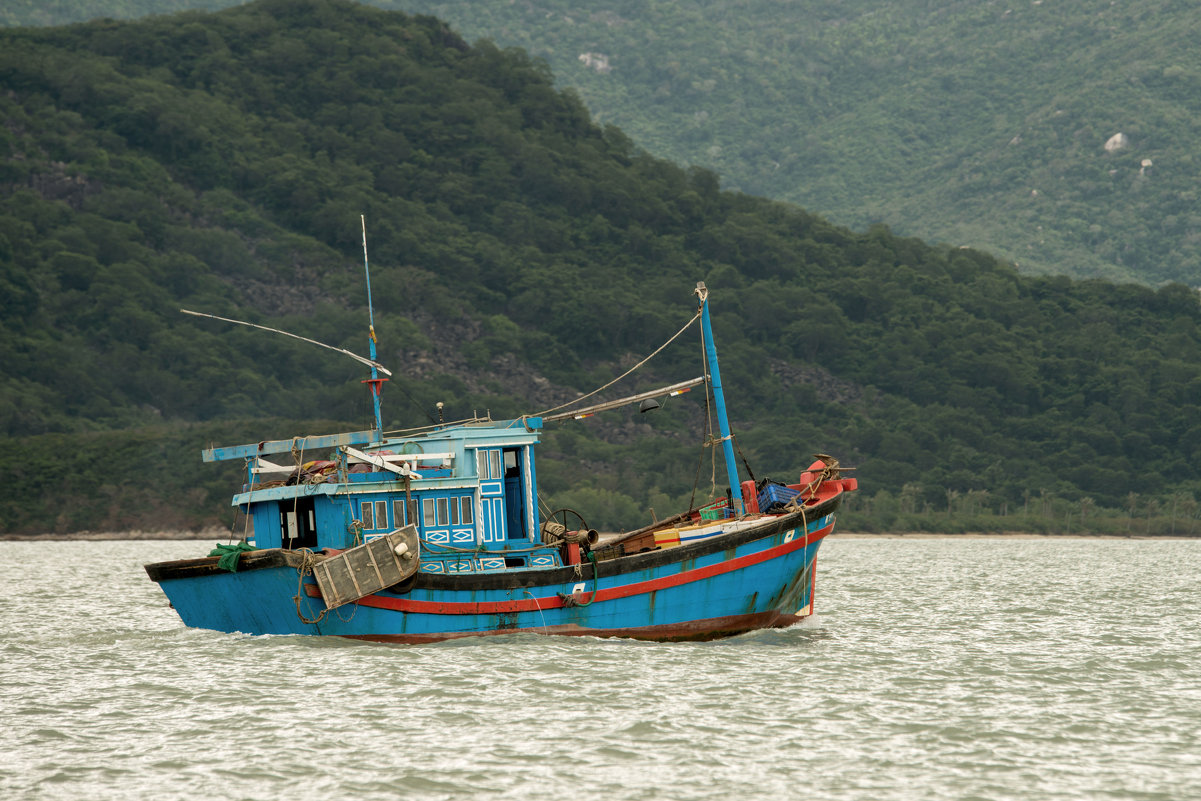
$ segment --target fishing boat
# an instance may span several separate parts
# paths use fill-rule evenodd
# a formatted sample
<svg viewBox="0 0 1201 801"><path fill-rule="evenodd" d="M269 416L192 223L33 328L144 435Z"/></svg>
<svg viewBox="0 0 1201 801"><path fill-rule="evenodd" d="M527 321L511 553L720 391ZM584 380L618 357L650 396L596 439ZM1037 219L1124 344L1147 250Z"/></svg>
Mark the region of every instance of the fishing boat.
<svg viewBox="0 0 1201 801"><path fill-rule="evenodd" d="M836 513L846 493L858 486L834 458L820 454L791 484L738 475L709 314L709 290L700 282L695 291L702 336L706 373L701 377L613 401L506 420L474 418L398 433L384 433L379 409L384 368L376 360L372 319L368 384L374 400L375 427L364 431L269 441L203 450L205 462L244 461L247 480L231 501L247 520L245 538L203 557L145 565L186 626L228 632L335 636L393 643L421 643L514 632L632 638L663 641L713 639L758 629L793 625L813 612L816 558L820 544L834 529ZM715 408L728 481L723 497L603 541L576 510L541 511L534 454L546 425L560 425L630 403L649 405L703 383Z"/></svg>

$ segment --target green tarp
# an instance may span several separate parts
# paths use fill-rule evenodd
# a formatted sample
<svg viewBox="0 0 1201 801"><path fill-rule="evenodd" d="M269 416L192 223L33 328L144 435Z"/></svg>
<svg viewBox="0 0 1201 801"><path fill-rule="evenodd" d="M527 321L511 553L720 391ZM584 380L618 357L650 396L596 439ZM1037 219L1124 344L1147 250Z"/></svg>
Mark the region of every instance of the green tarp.
<svg viewBox="0 0 1201 801"><path fill-rule="evenodd" d="M209 553L209 556L219 556L218 565L221 568L230 572L236 572L237 570L239 557L242 552L254 550L256 549L245 542L240 542L236 544L230 545L217 544L215 548Z"/></svg>

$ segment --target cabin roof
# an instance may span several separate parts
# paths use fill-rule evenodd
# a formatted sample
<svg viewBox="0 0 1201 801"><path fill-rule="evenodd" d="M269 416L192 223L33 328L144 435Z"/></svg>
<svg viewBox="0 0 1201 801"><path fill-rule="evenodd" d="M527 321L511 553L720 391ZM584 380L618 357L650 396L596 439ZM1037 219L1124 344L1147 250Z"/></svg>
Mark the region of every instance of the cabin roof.
<svg viewBox="0 0 1201 801"><path fill-rule="evenodd" d="M402 449L408 446L416 446L423 449L426 444L438 442L453 443L465 448L511 445L523 445L537 443L543 420L538 417L522 417L510 420L454 423L403 436L383 437L373 430L265 441L235 446L209 448L202 451L202 461L212 462L288 453L295 449L309 452L346 446L365 446L364 450Z"/></svg>

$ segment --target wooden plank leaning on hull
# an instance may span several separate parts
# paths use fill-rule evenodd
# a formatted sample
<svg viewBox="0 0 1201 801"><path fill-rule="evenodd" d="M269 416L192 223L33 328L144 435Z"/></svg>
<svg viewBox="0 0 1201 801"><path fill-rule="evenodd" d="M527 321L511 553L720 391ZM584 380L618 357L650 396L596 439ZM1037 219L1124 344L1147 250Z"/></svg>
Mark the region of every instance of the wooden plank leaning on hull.
<svg viewBox="0 0 1201 801"><path fill-rule="evenodd" d="M327 558L312 563L312 573L319 587L327 609L333 609L358 600L399 583L417 571L419 564L419 539L416 527L409 525Z"/></svg>

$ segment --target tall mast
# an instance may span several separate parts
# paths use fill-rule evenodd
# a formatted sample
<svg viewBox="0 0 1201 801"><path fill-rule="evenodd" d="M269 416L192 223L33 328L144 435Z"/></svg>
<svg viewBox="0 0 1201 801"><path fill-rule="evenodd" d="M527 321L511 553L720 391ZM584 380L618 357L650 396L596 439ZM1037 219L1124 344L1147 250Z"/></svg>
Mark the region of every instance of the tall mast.
<svg viewBox="0 0 1201 801"><path fill-rule="evenodd" d="M713 393L722 441L724 459L727 471L732 502L736 515L745 511L724 398L716 348L711 327L708 303L709 291L703 282L698 282L695 292L700 301L702 331Z"/></svg>
<svg viewBox="0 0 1201 801"><path fill-rule="evenodd" d="M379 377L377 368L374 363L376 359L376 334L374 328L374 323L365 227L365 215L361 215L362 231L362 240L369 312L369 357L372 362L371 371L371 378L363 382L369 384L371 388L373 399L375 426L374 441L382 441L381 391L382 384L389 379Z"/></svg>

